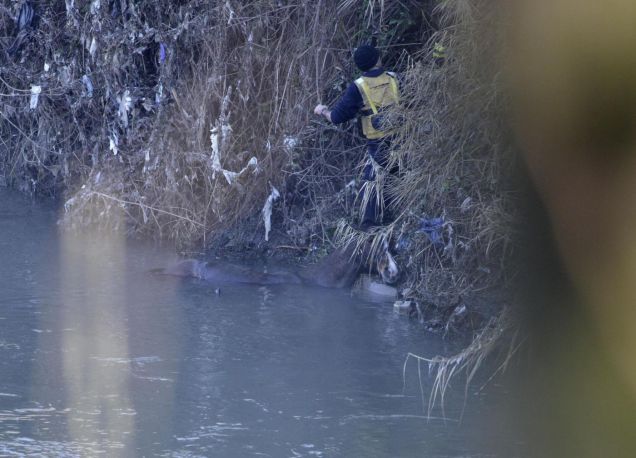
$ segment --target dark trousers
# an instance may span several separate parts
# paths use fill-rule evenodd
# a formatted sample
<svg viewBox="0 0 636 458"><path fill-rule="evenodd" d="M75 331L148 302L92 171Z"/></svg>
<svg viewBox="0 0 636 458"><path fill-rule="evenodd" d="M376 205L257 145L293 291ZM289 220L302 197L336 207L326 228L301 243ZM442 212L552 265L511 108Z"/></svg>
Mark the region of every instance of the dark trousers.
<svg viewBox="0 0 636 458"><path fill-rule="evenodd" d="M371 183L377 180L373 162L385 169L388 163L391 142L390 138L377 140L369 140L367 144L367 152L370 159L364 168L362 173L363 187L359 190L358 198L362 202L364 198L365 188L369 188L369 194L367 203L362 216L361 226L367 226L381 225L386 218L386 210L388 201L386 193L386 189L382 189L382 202L379 202L375 186ZM378 208L380 203L382 208Z"/></svg>

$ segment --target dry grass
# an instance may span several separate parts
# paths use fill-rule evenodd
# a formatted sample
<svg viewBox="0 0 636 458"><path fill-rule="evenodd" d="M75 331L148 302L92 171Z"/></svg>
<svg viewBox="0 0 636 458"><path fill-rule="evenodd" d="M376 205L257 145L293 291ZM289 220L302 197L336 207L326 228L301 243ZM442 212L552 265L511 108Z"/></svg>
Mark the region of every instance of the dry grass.
<svg viewBox="0 0 636 458"><path fill-rule="evenodd" d="M490 320L467 347L458 353L449 357L438 356L427 358L412 353L408 354L403 366L403 380L406 381L407 365L411 359L416 360L420 392L422 399L422 406L430 417L437 405L443 410L445 405L446 393L452 381L462 373L465 377L465 396L476 375L486 359L495 352L502 349L502 341L506 340L508 344L498 366L492 373L488 380L489 381L505 369L521 345L519 337L517 333L510 334L510 330L514 327L509 309L506 309L498 316ZM433 384L427 400L424 395L422 365L427 367L429 375L433 376Z"/></svg>
<svg viewBox="0 0 636 458"><path fill-rule="evenodd" d="M344 192L334 203L334 197L355 177L354 166L360 156L359 139L353 131L330 128L312 116L312 107L319 101L332 103L354 74L350 55L352 45L369 38L371 29L360 18L361 13L374 24L386 23L396 13L402 14L418 2L398 3L386 8L383 2L296 1L283 3L271 0L249 2L192 0L183 2L135 2L122 11L110 3L91 9L88 5L54 4L38 7L39 22L16 55L5 55L0 74L0 96L4 101L0 172L8 183L30 192L67 193L66 220L71 226L125 224L129 231L155 235L191 245L258 214L273 186L283 191L278 224L284 232L296 232L299 219L309 222L293 242L308 245L317 237L327 242L335 226L333 214L345 215L352 206ZM28 109L32 84L43 87L36 109ZM125 221L108 219L113 204L124 209ZM8 43L14 31L9 19L0 24ZM5 11L17 13L17 3Z"/></svg>
<svg viewBox="0 0 636 458"><path fill-rule="evenodd" d="M420 297L441 307L500 282L508 271L515 189L505 181L511 166L497 73L493 72L496 11L483 0L399 2L335 0L279 2L271 0L249 2L220 1L138 2L122 13L106 3L96 10L82 4L67 10L65 4L44 5L37 11L41 19L16 56L5 56L0 72L2 108L0 170L4 180L27 191L66 193L66 220L70 226L124 224L127 230L200 246L224 230L260 221L260 211L273 187L282 192L273 212L274 230L289 237L286 245L309 250L315 246L370 241L374 248L403 237L411 243L402 259L408 282ZM364 143L354 126L332 127L310 114L315 102L333 103L357 73L351 61L351 46L366 40L376 31L388 62L404 74L402 114L406 117L394 145L391 163L399 165L400 175L380 174L381 179L367 185L389 196L395 221L384 229L367 235L341 226L342 218L350 219L365 206L354 202L356 167L364 157ZM419 230L420 217L444 217L444 249L434 248ZM430 52L437 41L446 47L447 59L442 67L434 65ZM32 85L43 87L36 109L28 109ZM430 18L443 26L425 43L420 41L431 34ZM1 24L7 43L13 31L9 20ZM125 220L109 214L114 205L124 210ZM415 48L400 40L420 42Z"/></svg>
<svg viewBox="0 0 636 458"><path fill-rule="evenodd" d="M281 191L281 202L275 208L276 227L290 236L298 247L337 242L338 220L355 212L351 182L357 176L355 166L364 156L362 140L354 129L330 127L310 114L317 101L332 103L356 74L350 58L351 47L378 31L387 57L404 75L402 111L405 117L391 156L401 173L372 183L378 194L390 194L395 221L384 230L371 235L339 232L346 240L374 238L373 247L403 235L413 242L407 258L412 284L426 298L441 305L453 295L465 295L498 282L505 271L514 216L513 189L506 181L511 164L501 112L502 103L491 44L496 34L489 32L497 14L484 0L439 1L435 17L443 26L417 54L404 52L387 28L406 31L418 13L404 19L406 12L426 8L430 2L323 0L316 3L261 0L252 3L191 1L165 4L143 0L122 13L105 4L96 10L85 6L50 5L38 11L41 21L17 55L7 56L0 72L3 108L1 169L8 181L27 190L67 190L67 218L70 224L108 224L108 209L115 205L125 210L127 229L191 244L258 215L273 187ZM419 218L444 216L444 250L435 249L418 230ZM429 56L434 42L445 45L448 57L442 67L435 66ZM36 109L28 109L32 84L43 87ZM8 37L13 33L7 20L3 34Z"/></svg>
<svg viewBox="0 0 636 458"><path fill-rule="evenodd" d="M260 221L266 198L275 187L282 196L274 208L274 229L288 237L287 245L310 250L315 245L370 241L373 247L402 238L411 244L401 257L416 295L440 307L499 283L511 271L508 261L512 243L511 227L514 220L514 188L507 181L513 160L507 141L498 76L493 70L497 57L492 51L497 11L484 0L406 1L401 2L334 0L280 2L269 0L251 2L219 1L152 2L144 0L121 12L109 3L97 9L84 5L46 4L37 11L41 19L16 56L5 55L0 71L2 107L0 172L4 181L32 192L66 193L66 220L70 226L124 224L128 230L174 240L183 245L203 244L226 229ZM406 119L394 143L391 166L399 165L399 175L378 174L383 178L367 185L388 196L396 219L388 227L370 234L357 233L339 223L344 217L350 220L365 206L354 203L356 167L364 156L363 142L354 126L333 127L311 115L316 102L333 103L357 73L351 61L351 46L367 40L376 31L388 62L404 74L402 113ZM419 230L422 217L444 217L443 249L435 248ZM431 58L433 43L444 44L448 56L444 65L437 67ZM32 85L43 88L36 109L29 109ZM0 23L7 45L13 32L10 20ZM124 210L125 219L108 217L115 206ZM443 26L430 37L430 18ZM400 40L420 42L415 48Z"/></svg>

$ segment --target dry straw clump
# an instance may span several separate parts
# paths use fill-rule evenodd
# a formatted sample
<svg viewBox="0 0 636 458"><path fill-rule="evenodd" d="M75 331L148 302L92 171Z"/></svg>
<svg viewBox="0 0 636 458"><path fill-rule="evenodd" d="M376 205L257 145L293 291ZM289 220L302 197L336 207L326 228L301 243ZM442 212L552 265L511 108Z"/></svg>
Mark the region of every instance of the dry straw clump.
<svg viewBox="0 0 636 458"><path fill-rule="evenodd" d="M447 390L451 382L460 374L465 374L465 396L467 396L469 387L475 380L477 373L486 359L494 353L503 352L499 358L500 364L493 372L485 383L491 380L499 373L504 371L523 342L517 333L510 334L510 330L516 328L508 308L496 317L494 317L485 325L468 346L453 356L447 357L438 356L427 358L411 353L407 355L403 368L403 380L406 385L406 371L411 359L416 362L422 406L429 417L433 414L433 410L438 406L444 411ZM427 373L433 377L433 382L427 401L423 388L423 365L427 368ZM507 346L501 345L504 340L509 341Z"/></svg>
<svg viewBox="0 0 636 458"><path fill-rule="evenodd" d="M284 2L274 1L185 1L95 2L37 3L34 20L22 30L10 19L19 17L20 1L3 8L2 34L6 37L0 72L0 95L3 99L0 168L3 180L30 192L67 193L65 222L74 226L126 224L128 230L158 235L188 245L257 214L276 189L282 191L284 228L295 228L294 218L302 217L315 225L300 237L315 237L317 224L325 234L333 225L325 213L346 212L348 199L333 204L333 197L355 174L341 171L352 170L360 151L347 150L358 140L348 131L329 129L312 118L311 109L318 100L333 101L351 72L350 47L369 36L360 20L360 11L388 18L418 4L412 1L386 8L382 2L367 4L329 0ZM114 205L123 210L125 221L108 218Z"/></svg>

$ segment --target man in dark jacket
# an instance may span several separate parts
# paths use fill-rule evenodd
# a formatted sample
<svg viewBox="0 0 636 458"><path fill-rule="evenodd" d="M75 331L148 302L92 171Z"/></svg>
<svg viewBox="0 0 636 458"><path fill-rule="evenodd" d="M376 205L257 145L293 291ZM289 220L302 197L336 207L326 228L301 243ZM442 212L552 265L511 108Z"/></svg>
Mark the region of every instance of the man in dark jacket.
<svg viewBox="0 0 636 458"><path fill-rule="evenodd" d="M388 126L385 118L386 110L399 102L399 91L396 75L383 69L380 60L380 53L374 46L365 45L357 48L354 53L354 61L357 67L363 72L362 76L349 85L342 97L331 110L325 105L320 104L315 107L314 113L323 116L333 124L341 124L359 115L363 133L367 140L367 149L369 160L363 171L363 179L372 191L368 197L368 202L365 207L360 227L364 230L382 223L382 211L378 209L378 202L384 207L384 199L380 200L373 189L373 182L376 178L375 168L387 166L391 134L393 130Z"/></svg>

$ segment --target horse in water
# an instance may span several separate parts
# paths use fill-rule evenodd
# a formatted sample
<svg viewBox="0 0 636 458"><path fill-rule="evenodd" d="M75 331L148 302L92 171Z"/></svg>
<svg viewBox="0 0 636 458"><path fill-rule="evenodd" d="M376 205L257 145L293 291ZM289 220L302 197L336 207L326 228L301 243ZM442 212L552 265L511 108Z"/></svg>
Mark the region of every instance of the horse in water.
<svg viewBox="0 0 636 458"><path fill-rule="evenodd" d="M336 250L316 264L300 269L297 273L286 271L263 272L251 268L223 262L209 262L190 259L184 260L166 268L154 269L153 273L183 277L192 277L211 282L226 283L237 283L261 285L290 284L299 284L332 288L343 288L352 286L358 277L365 269L370 271L375 269L380 275L385 283L392 284L398 280L399 270L386 242L374 257L367 246L356 247L352 244Z"/></svg>

